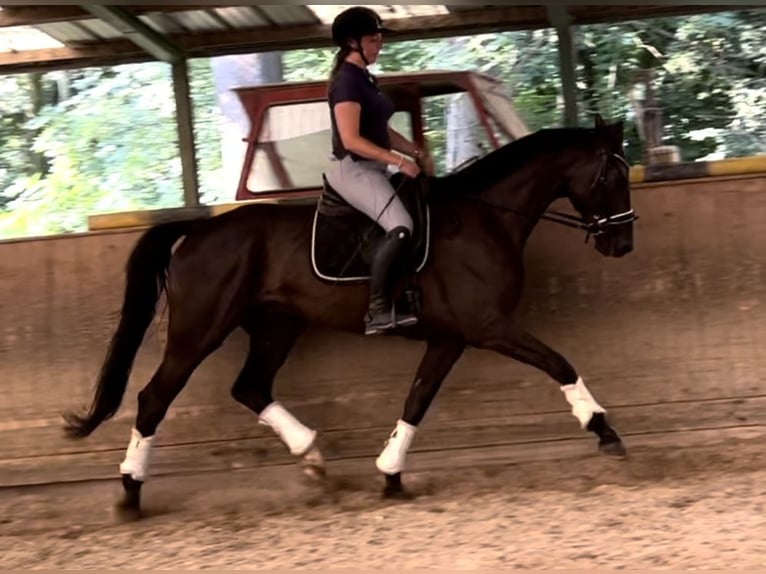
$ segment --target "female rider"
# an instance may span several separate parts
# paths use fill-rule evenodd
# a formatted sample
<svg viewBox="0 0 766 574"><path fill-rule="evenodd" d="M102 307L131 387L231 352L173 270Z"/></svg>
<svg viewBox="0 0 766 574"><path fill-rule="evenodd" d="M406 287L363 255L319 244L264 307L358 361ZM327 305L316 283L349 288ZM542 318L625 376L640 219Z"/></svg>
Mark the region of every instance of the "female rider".
<svg viewBox="0 0 766 574"><path fill-rule="evenodd" d="M331 111L333 157L326 174L327 181L350 205L368 216L387 232L376 252L371 265L370 294L365 334L378 334L398 326L410 326L418 322L415 315L395 313L392 294L398 277L403 269L402 260L408 256L413 228L412 219L390 183L387 173L388 165L394 165L407 176L414 178L421 172L417 163L394 151L422 160L422 153L412 142L387 125L394 112L393 101L378 89L376 81L366 68L376 61L382 46L382 34L385 30L377 13L365 7L351 7L338 14L332 25L333 40L338 48L328 87L328 101Z"/></svg>

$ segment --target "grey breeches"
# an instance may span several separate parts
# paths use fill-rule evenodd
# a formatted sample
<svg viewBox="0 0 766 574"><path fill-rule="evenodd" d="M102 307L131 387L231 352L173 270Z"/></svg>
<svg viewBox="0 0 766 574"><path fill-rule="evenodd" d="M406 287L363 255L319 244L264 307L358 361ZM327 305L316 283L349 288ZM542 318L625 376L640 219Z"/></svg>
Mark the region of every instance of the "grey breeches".
<svg viewBox="0 0 766 574"><path fill-rule="evenodd" d="M389 181L385 164L374 161L354 161L349 155L341 160L333 159L325 174L329 183L349 204L375 221L387 232L397 227L406 227L412 234L414 222L399 198L395 197L389 202L395 191Z"/></svg>

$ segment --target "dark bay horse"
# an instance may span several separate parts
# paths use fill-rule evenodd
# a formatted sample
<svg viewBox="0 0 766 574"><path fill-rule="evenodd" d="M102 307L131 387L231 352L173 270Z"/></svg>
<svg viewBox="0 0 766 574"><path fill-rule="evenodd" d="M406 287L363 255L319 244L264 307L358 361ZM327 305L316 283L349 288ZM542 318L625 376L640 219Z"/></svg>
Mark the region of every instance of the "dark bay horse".
<svg viewBox="0 0 766 574"><path fill-rule="evenodd" d="M195 369L239 326L249 335L250 347L246 361L232 388L232 396L272 428L307 469L322 473L324 462L315 440L316 432L303 424L272 396L274 378L300 334L311 324L363 334L368 288L365 282L335 285L318 277L311 262L312 224L316 206L254 204L209 219L161 224L146 231L134 247L126 267L126 288L119 324L110 344L89 410L83 414L65 413L67 435L73 438L85 437L117 412L126 389L133 363L164 289L169 309L168 335L163 360L148 384L138 394L138 414L121 468L124 496L117 507L138 514L141 486L147 477L149 454L159 424ZM430 254L426 265L413 276L422 294L419 323L400 335L428 343L400 417L375 464L386 477L385 495L402 494L401 473L413 436L442 383L467 346L494 351L542 370L558 383L580 426L596 435L601 452L624 457L624 445L573 366L565 358L513 322L513 313L523 291L523 249L531 232L556 198L567 198L580 217L569 216L594 239L596 249L604 256L621 257L632 251L634 215L630 198L629 167L623 156L623 123L606 124L598 116L594 128L545 129L505 146L451 175L428 179L428 203L430 211Z"/></svg>

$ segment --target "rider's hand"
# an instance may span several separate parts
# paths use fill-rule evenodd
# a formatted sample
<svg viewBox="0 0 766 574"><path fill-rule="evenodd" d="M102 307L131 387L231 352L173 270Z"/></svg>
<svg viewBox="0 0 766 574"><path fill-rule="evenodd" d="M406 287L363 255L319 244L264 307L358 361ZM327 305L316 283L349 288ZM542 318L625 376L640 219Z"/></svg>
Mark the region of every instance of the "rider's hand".
<svg viewBox="0 0 766 574"><path fill-rule="evenodd" d="M399 170L406 175L411 178L416 178L419 174L421 170L419 166L414 162L403 157L400 167L399 165Z"/></svg>

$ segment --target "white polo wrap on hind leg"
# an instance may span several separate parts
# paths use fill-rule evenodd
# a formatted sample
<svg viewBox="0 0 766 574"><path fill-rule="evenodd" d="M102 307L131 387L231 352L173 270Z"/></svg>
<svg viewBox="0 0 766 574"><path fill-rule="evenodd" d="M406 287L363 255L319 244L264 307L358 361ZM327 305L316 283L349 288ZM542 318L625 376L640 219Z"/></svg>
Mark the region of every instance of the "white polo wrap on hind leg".
<svg viewBox="0 0 766 574"><path fill-rule="evenodd" d="M575 384L561 386L561 389L564 393L567 401L572 407L572 413L579 421L584 430L595 413L606 413L606 410L600 405L596 401L590 393L581 377L580 376Z"/></svg>
<svg viewBox="0 0 766 574"><path fill-rule="evenodd" d="M123 461L120 465L120 473L124 475L129 475L132 479L140 482L144 482L148 476L151 448L155 436L144 437L134 427L131 431L131 439Z"/></svg>
<svg viewBox="0 0 766 574"><path fill-rule="evenodd" d="M376 460L376 465L379 471L391 475L401 472L404 468L405 458L413 440L416 432L416 427L411 425L400 419L386 442L384 449Z"/></svg>
<svg viewBox="0 0 766 574"><path fill-rule="evenodd" d="M298 456L305 454L311 447L314 443L317 433L304 425L279 402L273 402L260 413L259 420L260 423L271 427L287 446L291 454Z"/></svg>

